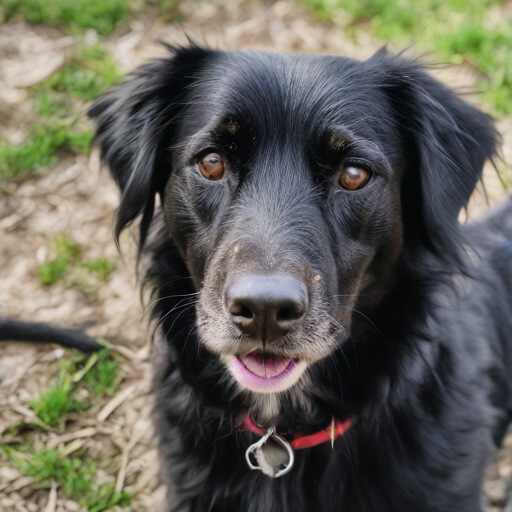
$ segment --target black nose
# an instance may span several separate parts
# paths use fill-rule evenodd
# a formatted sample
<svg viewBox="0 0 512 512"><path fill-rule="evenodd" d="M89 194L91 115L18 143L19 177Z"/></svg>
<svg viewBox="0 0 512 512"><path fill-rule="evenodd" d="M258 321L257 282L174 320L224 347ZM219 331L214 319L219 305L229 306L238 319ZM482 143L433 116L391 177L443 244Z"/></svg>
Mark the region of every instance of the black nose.
<svg viewBox="0 0 512 512"><path fill-rule="evenodd" d="M243 333L253 335L264 341L272 341L298 328L301 324L307 311L308 301L307 287L300 281L292 276L280 275L248 275L240 278L228 287L225 293L226 302L231 318L235 324Z"/></svg>

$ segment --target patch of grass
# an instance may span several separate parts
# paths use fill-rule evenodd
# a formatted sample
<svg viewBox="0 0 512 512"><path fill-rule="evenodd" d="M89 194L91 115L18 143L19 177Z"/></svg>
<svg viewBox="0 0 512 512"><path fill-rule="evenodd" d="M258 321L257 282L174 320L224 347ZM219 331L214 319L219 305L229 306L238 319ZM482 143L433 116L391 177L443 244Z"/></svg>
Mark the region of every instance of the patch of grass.
<svg viewBox="0 0 512 512"><path fill-rule="evenodd" d="M44 264L39 267L39 276L42 284L47 285L53 284L57 281L63 276L66 271L67 267L67 262L62 259L55 258Z"/></svg>
<svg viewBox="0 0 512 512"><path fill-rule="evenodd" d="M115 64L109 55L97 45L93 46L82 46L75 53L72 60L57 72L49 78L40 86L36 87L36 91L48 94L49 91L64 93L72 97L88 101L92 100L107 88L114 84L121 76L121 75Z"/></svg>
<svg viewBox="0 0 512 512"><path fill-rule="evenodd" d="M65 279L67 285L77 288L86 294L94 294L100 282L104 280L112 273L115 268L115 264L106 258L96 258L98 259L83 260L79 262L73 267L69 271Z"/></svg>
<svg viewBox="0 0 512 512"><path fill-rule="evenodd" d="M56 158L55 154L58 149L64 145L66 137L65 131L59 126L55 126L48 129L37 129L33 131L28 140L18 145L9 145L0 141L0 178L4 179L21 176L31 171L37 172L41 168L55 162Z"/></svg>
<svg viewBox="0 0 512 512"><path fill-rule="evenodd" d="M63 149L84 151L89 148L93 135L92 130L80 128L77 123L80 109L85 101L90 101L118 80L121 75L109 55L97 45L93 46L83 46L77 49L71 61L44 82L31 88L30 92L34 103L34 110L38 117L26 141L18 145L11 145L0 141L0 179L20 178L29 174L40 173L44 168L58 161L58 152Z"/></svg>
<svg viewBox="0 0 512 512"><path fill-rule="evenodd" d="M423 50L437 52L441 58L459 63L465 60L478 67L488 77L479 84L484 91L484 100L490 104L498 114L512 114L512 96L510 92L512 84L512 20L501 19L494 9L500 4L500 0L305 0L317 13L322 19L330 19L337 9L343 10L350 16L352 25L368 24L377 37L402 47L415 40Z"/></svg>
<svg viewBox="0 0 512 512"><path fill-rule="evenodd" d="M54 163L58 160L57 153L62 148L74 149L87 147L92 137L91 132L74 131L73 127L61 122L47 122L33 128L27 140L19 145L10 145L0 140L0 179L9 179L22 177L30 173L39 173L45 167Z"/></svg>
<svg viewBox="0 0 512 512"><path fill-rule="evenodd" d="M42 284L49 285L54 283L63 277L71 264L76 262L80 258L81 246L65 235L61 235L54 240L54 247L55 257L39 267L39 276Z"/></svg>
<svg viewBox="0 0 512 512"><path fill-rule="evenodd" d="M457 31L440 34L436 44L436 49L442 57L448 59L452 56L460 56L481 70L488 77L479 84L484 93L484 100L494 108L497 113L507 115L512 113L512 21L498 25L490 29L480 21L470 20L461 26Z"/></svg>
<svg viewBox="0 0 512 512"><path fill-rule="evenodd" d="M94 135L92 130L76 130L68 132L66 142L66 147L76 150L80 150L88 152Z"/></svg>
<svg viewBox="0 0 512 512"><path fill-rule="evenodd" d="M105 258L87 259L83 258L81 246L65 235L61 235L55 239L53 250L54 255L52 259L41 265L38 270L40 280L43 285L51 285L60 280L64 280L66 285L75 287L86 293L93 293L100 281L104 280L115 270L115 264L111 261Z"/></svg>
<svg viewBox="0 0 512 512"><path fill-rule="evenodd" d="M101 485L96 482L97 464L91 461L85 460L82 453L75 456L66 456L57 449L42 449L40 450L33 450L28 453L9 451L9 455L14 464L24 475L33 477L36 481L50 486L51 480L55 480L61 490L67 497L76 501L90 512L101 512L115 506L125 507L131 503L131 497L127 492L115 493L115 486L111 484L105 484Z"/></svg>
<svg viewBox="0 0 512 512"><path fill-rule="evenodd" d="M62 372L58 383L44 392L38 397L31 400L31 407L39 418L48 425L54 426L60 424L64 415L75 412L80 412L86 407L72 397L73 388L71 379Z"/></svg>
<svg viewBox="0 0 512 512"><path fill-rule="evenodd" d="M99 278L97 279L103 280L111 274L115 268L115 264L111 261L105 258L96 258L98 259L93 259L83 262L82 266L90 272L95 274Z"/></svg>
<svg viewBox="0 0 512 512"><path fill-rule="evenodd" d="M49 88L44 88L39 87L33 89L38 92L33 93L34 108L37 115L43 117L56 117L54 116L62 117L69 113L71 107L69 99L53 90Z"/></svg>
<svg viewBox="0 0 512 512"><path fill-rule="evenodd" d="M113 396L119 387L120 381L119 368L116 360L111 355L109 349L105 349L98 353L98 360L84 376L83 383L90 388L94 396L98 396L104 393L109 396Z"/></svg>
<svg viewBox="0 0 512 512"><path fill-rule="evenodd" d="M122 379L116 359L112 355L110 349L105 349L97 353L87 356L80 354L64 360L59 363L60 373L58 381L38 396L33 398L29 403L39 419L47 425L54 426L61 424L66 415L83 411L91 405L88 401L76 401L75 394L79 386L86 387L95 398L103 395L112 396L117 390Z"/></svg>
<svg viewBox="0 0 512 512"><path fill-rule="evenodd" d="M69 26L73 32L82 32L91 28L102 34L109 34L118 26L127 21L130 11L130 0L2 0L3 18L8 19L19 15L32 24L42 23L55 26Z"/></svg>
<svg viewBox="0 0 512 512"><path fill-rule="evenodd" d="M97 480L99 470L97 462L87 458L87 452L69 446L62 451L55 449L34 449L30 442L26 443L21 438L19 430L14 433L17 439L9 441L7 436L0 445L0 461L10 460L24 475L32 477L44 487L50 487L52 480L57 483L59 494L75 501L82 507L90 512L102 512L117 507L125 508L131 501L131 495L126 492L116 493L114 483L99 484ZM88 356L74 351L69 358L59 361L59 377L56 384L31 401L31 406L43 423L31 422L36 426L44 428L61 424L67 414L81 412L89 406L89 402L79 402L74 398L79 389L86 389L95 396L110 396L116 391L121 379L117 362L109 348ZM17 451L8 445L11 443L19 444ZM76 247L71 247L71 252L77 253Z"/></svg>
<svg viewBox="0 0 512 512"><path fill-rule="evenodd" d="M89 29L93 29L103 35L108 35L116 28L126 23L135 13L153 8L157 14L171 14L172 19L176 18L177 14L174 9L180 0L1 0L0 5L0 22L15 17L21 17L31 24L42 23L67 29L74 33L82 33Z"/></svg>

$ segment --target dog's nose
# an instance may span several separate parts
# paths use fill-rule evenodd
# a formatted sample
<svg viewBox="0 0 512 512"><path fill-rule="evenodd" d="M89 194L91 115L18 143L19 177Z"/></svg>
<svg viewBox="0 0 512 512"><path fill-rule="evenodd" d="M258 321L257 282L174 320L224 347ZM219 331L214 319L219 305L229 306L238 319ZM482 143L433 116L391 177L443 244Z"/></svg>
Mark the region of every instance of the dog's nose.
<svg viewBox="0 0 512 512"><path fill-rule="evenodd" d="M271 341L281 337L300 326L307 311L308 303L308 293L305 284L292 276L280 275L248 275L240 278L228 287L225 293L226 304L231 318L237 327L245 334L253 335L264 341Z"/></svg>

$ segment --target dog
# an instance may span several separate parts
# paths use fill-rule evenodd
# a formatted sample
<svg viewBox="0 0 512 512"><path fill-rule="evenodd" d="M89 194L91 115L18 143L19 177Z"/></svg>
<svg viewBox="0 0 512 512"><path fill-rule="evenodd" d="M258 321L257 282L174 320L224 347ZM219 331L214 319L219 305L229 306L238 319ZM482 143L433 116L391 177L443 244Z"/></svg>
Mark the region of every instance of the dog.
<svg viewBox="0 0 512 512"><path fill-rule="evenodd" d="M169 56L144 65L94 102L88 114L95 121L97 142L121 193L115 231L117 238L128 225L140 221L140 252L149 258L147 276L156 297L153 313L161 338L155 349L155 418L162 478L167 487L168 511L178 512L428 512L481 512L483 470L505 434L511 416L512 252L512 205L509 200L478 223L461 226L458 220L482 174L483 163L494 158L499 137L490 118L428 74L421 64L382 50L364 62L338 56L288 55L246 51L219 51L193 46L169 48Z"/></svg>

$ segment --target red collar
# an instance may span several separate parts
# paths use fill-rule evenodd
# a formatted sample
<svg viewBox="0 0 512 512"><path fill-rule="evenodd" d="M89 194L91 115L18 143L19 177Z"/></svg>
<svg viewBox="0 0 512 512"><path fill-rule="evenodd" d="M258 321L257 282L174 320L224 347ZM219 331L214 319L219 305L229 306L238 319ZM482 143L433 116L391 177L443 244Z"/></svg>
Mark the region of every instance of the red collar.
<svg viewBox="0 0 512 512"><path fill-rule="evenodd" d="M292 434L294 439L289 444L295 449L302 449L312 447L326 442L333 441L345 433L351 426L353 419L351 416L343 422L333 417L331 424L325 429L310 435L304 435L299 432L293 432ZM243 429L258 434L263 434L267 431L255 425L247 414L244 420Z"/></svg>

